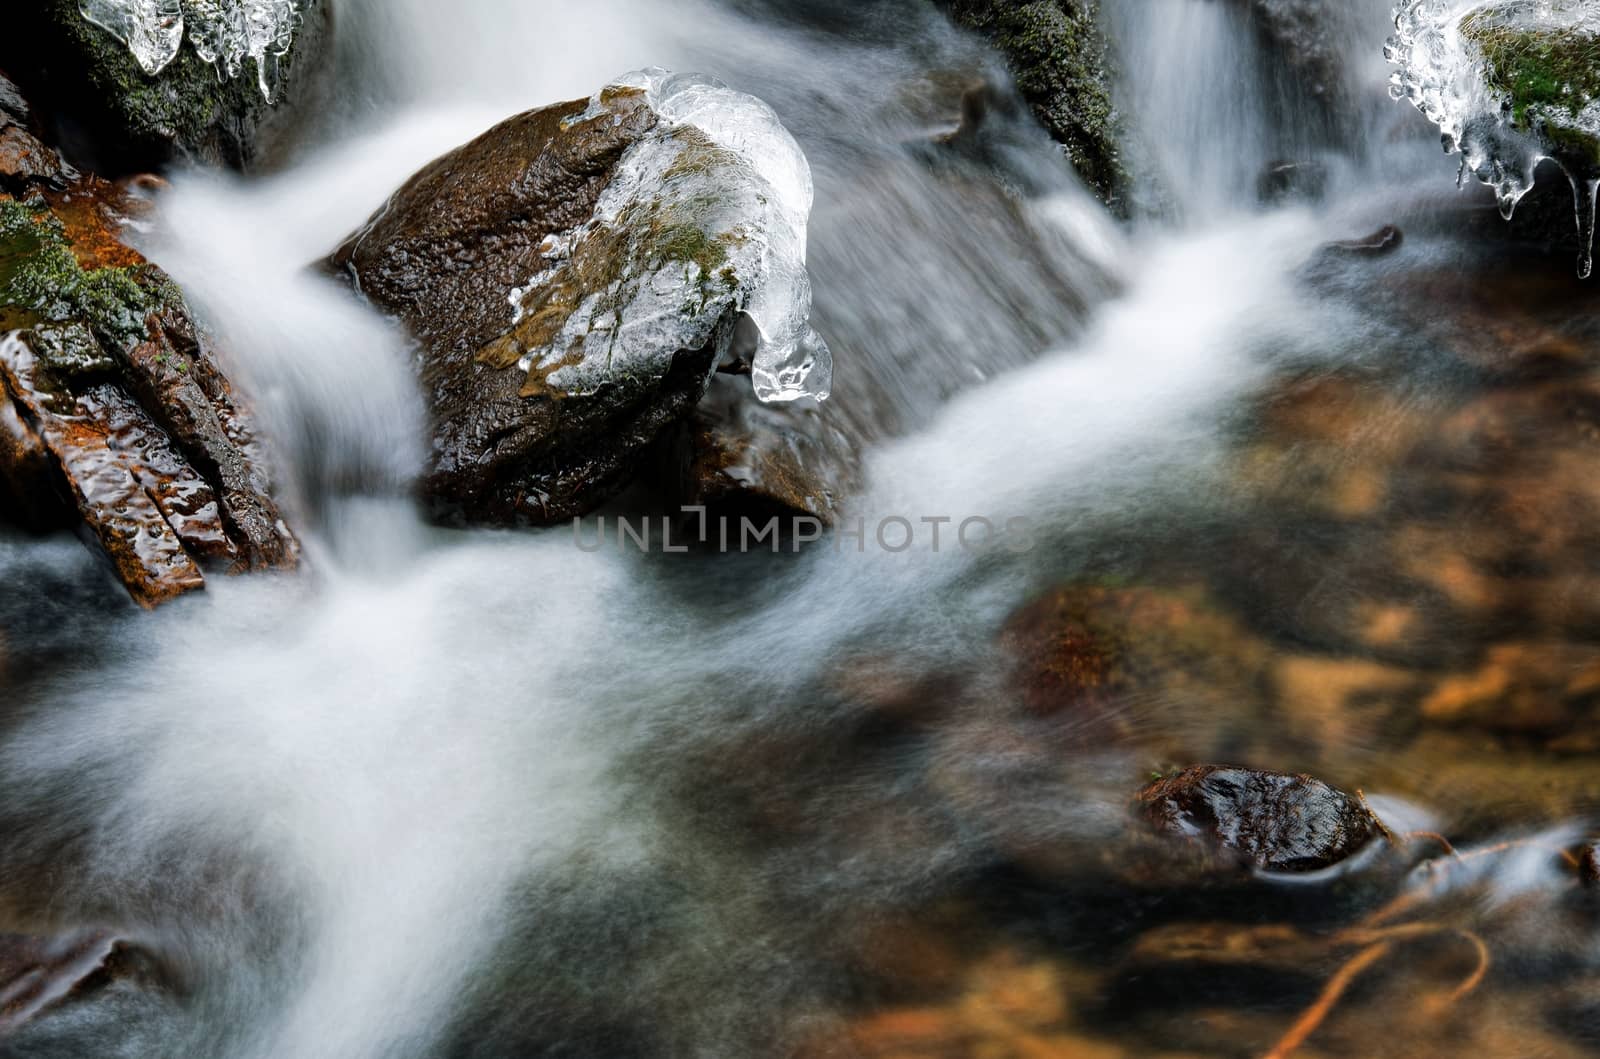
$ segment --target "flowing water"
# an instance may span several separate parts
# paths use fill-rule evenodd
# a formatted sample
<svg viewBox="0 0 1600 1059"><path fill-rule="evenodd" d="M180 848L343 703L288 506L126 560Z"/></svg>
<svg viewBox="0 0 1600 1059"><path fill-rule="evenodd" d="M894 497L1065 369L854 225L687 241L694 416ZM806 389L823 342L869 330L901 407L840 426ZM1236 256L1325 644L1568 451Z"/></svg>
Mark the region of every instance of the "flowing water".
<svg viewBox="0 0 1600 1059"><path fill-rule="evenodd" d="M1209 759L1308 771L1369 795L1395 830L1435 828L1472 844L1525 840L1432 923L1321 1038L1346 1055L1579 1055L1600 1046L1600 936L1547 847L1576 839L1598 802L1584 686L1566 695L1578 720L1507 731L1419 722L1448 684L1533 669L1563 689L1594 668L1584 451L1595 416L1570 264L1528 257L1519 281L1491 270L1503 233L1435 192L1454 172L1425 121L1384 98L1385 3L1349 3L1338 91L1306 97L1240 5L1198 0L1110 3L1128 120L1147 150L1150 215L1114 224L1021 111L995 110L982 163L932 153L970 83L1004 76L988 49L919 4L632 3L352 0L339 7L337 81L282 172L251 180L180 172L142 240L212 324L275 445L309 558L304 574L232 580L150 615L131 611L74 542L1 539L0 916L15 930L112 924L150 960L0 1044L2 1055L132 1057L1245 1055L1266 1052L1340 965L1338 945L1196 965L1150 941L1161 931L1310 923L1317 938L1373 894L1358 885L1224 887L1133 880L1120 860L1128 800L1155 769ZM407 495L425 429L405 338L308 265L328 252L417 167L513 111L570 97L646 64L706 72L769 101L808 154L817 187L809 256L817 326L835 353L834 401L867 451L845 528L798 554L640 553L589 519L584 532L444 532L420 522ZM1136 681L1078 710L1040 709L1026 674L1040 600L1067 584L1133 609ZM1323 198L1258 202L1257 175L1288 159L1325 174ZM1577 432L1525 467L1503 408ZM1472 970L1461 939L1482 937L1497 959L1473 1001L1428 1007ZM1403 249L1383 257L1318 249L1393 221L1407 230ZM957 526L978 517L996 530L986 546L961 546ZM1527 354L1514 370L1484 363L1485 349Z"/></svg>

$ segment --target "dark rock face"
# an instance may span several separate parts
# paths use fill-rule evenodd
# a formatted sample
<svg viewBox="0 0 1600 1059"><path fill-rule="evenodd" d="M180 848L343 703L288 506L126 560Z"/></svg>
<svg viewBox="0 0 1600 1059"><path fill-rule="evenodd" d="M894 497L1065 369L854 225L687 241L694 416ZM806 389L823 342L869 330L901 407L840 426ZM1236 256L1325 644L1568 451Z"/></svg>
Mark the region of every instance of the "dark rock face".
<svg viewBox="0 0 1600 1059"><path fill-rule="evenodd" d="M1063 145L1080 176L1105 200L1114 204L1127 193L1129 180L1118 145L1120 132L1112 101L1106 44L1099 27L1097 0L1035 0L1021 4L1010 0L951 0L948 6L955 21L986 36L1003 55L1021 93L1045 128Z"/></svg>
<svg viewBox="0 0 1600 1059"><path fill-rule="evenodd" d="M1138 794L1138 806L1146 818L1162 833L1209 844L1219 852L1259 869L1282 872L1307 872L1329 867L1354 854L1382 831L1370 811L1349 796L1309 776L1225 766L1193 766L1176 775L1153 782Z"/></svg>
<svg viewBox="0 0 1600 1059"><path fill-rule="evenodd" d="M713 377L704 398L688 419L680 440L667 457L678 481L672 497L681 505L702 505L712 512L809 515L831 525L844 498L854 490L859 470L849 438L834 421L828 404L762 405L754 399L744 378L720 373Z"/></svg>
<svg viewBox="0 0 1600 1059"><path fill-rule="evenodd" d="M60 158L59 154L39 140L32 110L14 84L0 74L0 191L23 193L33 188L44 187L60 190L77 178L77 173Z"/></svg>
<svg viewBox="0 0 1600 1059"><path fill-rule="evenodd" d="M62 146L69 156L105 175L120 176L156 169L177 157L244 169L257 161L272 127L285 118L284 98L292 102L318 66L318 54L330 33L331 5L325 0L314 0L307 6L292 54L281 60L279 102L267 103L250 71L225 80L185 42L177 58L156 76L146 75L126 46L79 14L77 0L31 0L8 9L0 36L0 66L22 86L49 120L48 139Z"/></svg>
<svg viewBox="0 0 1600 1059"><path fill-rule="evenodd" d="M514 117L420 171L331 260L368 299L404 322L421 345L420 372L433 420L431 466L421 486L436 518L448 523L546 524L584 513L619 489L701 401L715 364L732 349L745 298L764 269L762 253L778 221L761 211L775 192L751 165L689 124L667 123L656 111L654 89L615 83L590 99L558 104Z"/></svg>
<svg viewBox="0 0 1600 1059"><path fill-rule="evenodd" d="M35 1018L83 998L119 979L136 978L156 985L167 984L148 953L125 938L105 929L87 928L45 936L0 933L0 1042Z"/></svg>
<svg viewBox="0 0 1600 1059"><path fill-rule="evenodd" d="M0 167L0 187L29 194L24 201L0 191L0 518L38 531L79 524L104 551L135 602L151 607L204 585L203 567L237 571L291 568L298 550L272 499L246 417L170 279L118 240L119 213L132 205L120 190L99 179L76 174L34 139L21 163Z"/></svg>
<svg viewBox="0 0 1600 1059"><path fill-rule="evenodd" d="M1593 888L1600 888L1600 841L1590 843L1584 850L1580 858L1580 878L1586 886Z"/></svg>

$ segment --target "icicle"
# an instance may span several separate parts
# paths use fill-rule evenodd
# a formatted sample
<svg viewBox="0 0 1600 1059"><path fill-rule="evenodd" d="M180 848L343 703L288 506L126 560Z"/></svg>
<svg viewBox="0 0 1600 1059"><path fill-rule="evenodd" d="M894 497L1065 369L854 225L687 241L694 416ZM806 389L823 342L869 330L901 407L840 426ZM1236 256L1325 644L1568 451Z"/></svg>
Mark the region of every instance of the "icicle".
<svg viewBox="0 0 1600 1059"><path fill-rule="evenodd" d="M1576 208L1579 237L1578 276L1584 279L1589 278L1593 270L1593 247L1596 223L1597 194L1600 194L1600 179L1591 178L1581 182L1575 177L1571 177Z"/></svg>
<svg viewBox="0 0 1600 1059"><path fill-rule="evenodd" d="M247 58L255 63L259 90L266 101L272 102L278 88L280 61L289 51L301 19L299 7L305 0L79 0L79 12L86 20L109 31L128 47L146 74L155 75L169 65L178 54L185 32L200 59L216 67L220 79L230 80L239 74Z"/></svg>

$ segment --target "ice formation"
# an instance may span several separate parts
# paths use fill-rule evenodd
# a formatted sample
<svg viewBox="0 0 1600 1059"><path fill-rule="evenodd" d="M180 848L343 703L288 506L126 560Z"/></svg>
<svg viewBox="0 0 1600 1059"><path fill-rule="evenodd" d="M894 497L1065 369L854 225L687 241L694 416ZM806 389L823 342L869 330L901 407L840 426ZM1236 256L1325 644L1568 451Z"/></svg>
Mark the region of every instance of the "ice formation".
<svg viewBox="0 0 1600 1059"><path fill-rule="evenodd" d="M1521 198L1533 187L1537 165L1547 158L1559 163L1573 185L1580 244L1578 271L1584 278L1591 274L1597 191L1600 187L1600 6L1592 0L1408 0L1396 11L1396 32L1385 52L1398 69L1392 77L1391 96L1410 101L1441 129L1445 150L1462 153L1461 182L1468 171L1496 190L1502 215L1509 219Z"/></svg>
<svg viewBox="0 0 1600 1059"><path fill-rule="evenodd" d="M255 61L259 88L264 98L271 103L277 87L279 61L289 50L301 16L297 0L79 0L80 15L110 32L127 45L145 73L156 75L176 58L186 29L198 56L218 69L219 78L231 79L239 74L246 59Z"/></svg>
<svg viewBox="0 0 1600 1059"><path fill-rule="evenodd" d="M809 324L812 288L805 268L806 229L813 193L809 163L768 105L709 78L652 68L626 75L595 95L584 112L567 120L569 129L591 121L617 120L608 105L623 93L644 93L659 123L627 149L588 223L547 237L542 250L548 266L511 294L515 328L509 337L523 344L518 365L530 373L530 385L572 394L588 393L621 374L663 374L675 350L705 347L729 307L747 314L761 332L751 364L754 390L761 401L783 402L805 397L825 400L831 387L832 361L827 345Z"/></svg>

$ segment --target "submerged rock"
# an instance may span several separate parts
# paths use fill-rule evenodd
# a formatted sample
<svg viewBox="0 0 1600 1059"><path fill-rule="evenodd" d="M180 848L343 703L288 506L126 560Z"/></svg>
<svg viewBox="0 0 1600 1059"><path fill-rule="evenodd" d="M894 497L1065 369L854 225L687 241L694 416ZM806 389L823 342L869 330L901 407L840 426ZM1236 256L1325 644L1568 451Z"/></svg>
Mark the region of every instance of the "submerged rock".
<svg viewBox="0 0 1600 1059"><path fill-rule="evenodd" d="M1381 826L1366 806L1342 792L1308 776L1226 766L1194 766L1146 786L1136 798L1144 817L1161 833L1188 840L1197 840L1256 869L1278 872L1308 872L1330 867L1354 854L1383 832Z"/></svg>
<svg viewBox="0 0 1600 1059"><path fill-rule="evenodd" d="M419 172L331 258L369 300L402 318L423 347L419 366L433 413L432 466L423 487L438 516L451 521L540 524L580 514L606 498L634 472L646 452L697 406L717 363L727 360L741 321L754 326L750 372L755 394L767 402L828 396L832 355L809 325L810 287L804 264L812 185L805 157L765 104L710 80L652 70L625 77L590 97L513 117Z"/></svg>
<svg viewBox="0 0 1600 1059"><path fill-rule="evenodd" d="M31 0L7 12L5 30L0 36L0 63L50 115L52 139L66 146L69 154L106 174L121 175L155 168L178 156L242 168L263 155L270 130L281 119L277 103L299 95L301 86L317 68L317 52L328 35L331 3L317 0Z"/></svg>
<svg viewBox="0 0 1600 1059"><path fill-rule="evenodd" d="M1578 219L1579 275L1591 274L1597 191L1600 187L1600 12L1587 0L1490 0L1464 5L1457 0L1408 0L1397 16L1397 32L1385 53L1399 68L1393 78L1392 95L1407 99L1440 128L1445 150L1462 154L1461 180L1469 172L1495 189L1503 216L1508 219L1534 184L1539 163L1549 158L1562 167L1572 185Z"/></svg>
<svg viewBox="0 0 1600 1059"><path fill-rule="evenodd" d="M65 191L40 193L24 200L0 193L0 518L38 531L79 524L107 555L135 601L151 607L204 585L204 567L236 571L294 567L298 549L270 495L246 418L171 280L116 238L116 208L123 204L121 191L93 177L77 177ZM21 179L16 169L0 172L1 187Z"/></svg>
<svg viewBox="0 0 1600 1059"><path fill-rule="evenodd" d="M35 1019L97 992L119 980L130 979L159 988L172 985L149 951L114 932L99 928L82 928L48 936L0 933L0 1044Z"/></svg>

